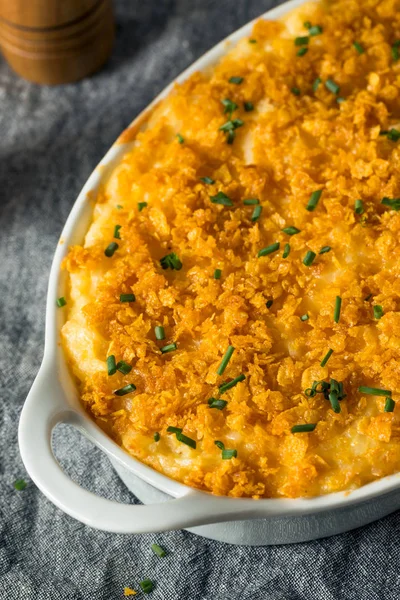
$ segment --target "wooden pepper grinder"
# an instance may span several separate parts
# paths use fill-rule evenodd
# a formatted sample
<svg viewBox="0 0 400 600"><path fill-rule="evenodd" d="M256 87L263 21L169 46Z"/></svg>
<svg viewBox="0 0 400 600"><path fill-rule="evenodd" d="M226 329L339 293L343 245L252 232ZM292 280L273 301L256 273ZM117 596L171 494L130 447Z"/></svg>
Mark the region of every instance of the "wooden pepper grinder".
<svg viewBox="0 0 400 600"><path fill-rule="evenodd" d="M36 83L53 85L75 81L83 78L99 69L104 63L110 54L114 38L114 22L112 8L112 0L0 0L0 47L5 58L13 69L21 76Z"/></svg>

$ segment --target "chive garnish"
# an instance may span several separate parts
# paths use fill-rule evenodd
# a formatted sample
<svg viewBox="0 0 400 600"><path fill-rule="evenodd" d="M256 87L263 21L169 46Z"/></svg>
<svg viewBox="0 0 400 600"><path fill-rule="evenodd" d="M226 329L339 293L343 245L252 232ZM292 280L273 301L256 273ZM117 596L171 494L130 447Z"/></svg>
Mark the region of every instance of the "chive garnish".
<svg viewBox="0 0 400 600"><path fill-rule="evenodd" d="M130 373L133 367L124 361L122 360L118 362L116 366L116 369L123 374L126 375Z"/></svg>
<svg viewBox="0 0 400 600"><path fill-rule="evenodd" d="M387 397L385 401L384 412L393 412L395 407L395 402L392 398L388 397Z"/></svg>
<svg viewBox="0 0 400 600"><path fill-rule="evenodd" d="M308 424L301 424L292 426L291 431L291 433L295 433L310 432L314 431L315 427L316 427L316 423L310 424L312 423Z"/></svg>
<svg viewBox="0 0 400 600"><path fill-rule="evenodd" d="M177 345L176 343L172 343L167 345L166 345L161 348L160 349L161 353L167 353L173 351L174 351L177 349Z"/></svg>
<svg viewBox="0 0 400 600"><path fill-rule="evenodd" d="M155 336L157 340L164 340L165 338L165 334L164 327L162 326L155 326Z"/></svg>
<svg viewBox="0 0 400 600"><path fill-rule="evenodd" d="M132 392L136 390L136 386L133 384L129 384L115 391L114 394L118 395L119 396L123 396Z"/></svg>
<svg viewBox="0 0 400 600"><path fill-rule="evenodd" d="M258 257L262 257L270 254L279 250L280 246L280 242L276 242L260 250L257 255Z"/></svg>
<svg viewBox="0 0 400 600"><path fill-rule="evenodd" d="M290 227L283 228L281 231L290 236L300 233L300 230L293 226L288 226Z"/></svg>
<svg viewBox="0 0 400 600"><path fill-rule="evenodd" d="M340 406L337 392L333 391L332 390L329 394L329 399L331 406L332 410L336 413L340 413L341 412L341 408Z"/></svg>
<svg viewBox="0 0 400 600"><path fill-rule="evenodd" d="M305 55L308 51L308 47L304 46L298 50L296 54L297 56L301 57Z"/></svg>
<svg viewBox="0 0 400 600"><path fill-rule="evenodd" d="M111 376L115 374L117 369L116 365L115 356L113 355L111 355L107 357L106 361L107 371L109 376Z"/></svg>
<svg viewBox="0 0 400 600"><path fill-rule="evenodd" d="M132 293L129 293L125 294L121 294L120 297L120 302L134 302L136 299L134 294Z"/></svg>
<svg viewBox="0 0 400 600"><path fill-rule="evenodd" d="M299 36L295 38L294 42L296 46L303 46L308 44L309 42L309 36Z"/></svg>
<svg viewBox="0 0 400 600"><path fill-rule="evenodd" d="M376 306L373 306L373 310L374 318L378 320L381 319L384 314L384 312L382 306L378 305L374 305Z"/></svg>
<svg viewBox="0 0 400 600"><path fill-rule="evenodd" d="M138 205L138 209L140 213L144 208L148 206L148 203L146 202L139 202Z"/></svg>
<svg viewBox="0 0 400 600"><path fill-rule="evenodd" d="M161 258L160 261L161 266L164 270L169 268L173 270L179 270L183 267L182 263L176 253L173 252Z"/></svg>
<svg viewBox="0 0 400 600"><path fill-rule="evenodd" d="M220 365L217 370L217 375L222 375L226 368L232 356L235 349L233 346L229 345L223 357Z"/></svg>
<svg viewBox="0 0 400 600"><path fill-rule="evenodd" d="M253 44L257 43L257 40L255 39L249 39L249 41L248 39L249 43Z"/></svg>
<svg viewBox="0 0 400 600"><path fill-rule="evenodd" d="M185 140L184 140L183 136L179 133L177 133L176 136L179 144L183 144Z"/></svg>
<svg viewBox="0 0 400 600"><path fill-rule="evenodd" d="M314 25L309 28L309 34L312 36L316 36L322 34L323 30L322 26L318 25Z"/></svg>
<svg viewBox="0 0 400 600"><path fill-rule="evenodd" d="M273 304L273 300L271 299L267 301L266 304L266 308L269 309Z"/></svg>
<svg viewBox="0 0 400 600"><path fill-rule="evenodd" d="M243 202L244 205L258 205L260 201L259 200L258 198L247 198L249 199L244 199Z"/></svg>
<svg viewBox="0 0 400 600"><path fill-rule="evenodd" d="M201 177L200 180L206 184L208 184L210 185L215 183L215 180L207 176L205 177Z"/></svg>
<svg viewBox="0 0 400 600"><path fill-rule="evenodd" d="M61 297L56 300L56 303L58 307L62 307L66 305L67 303L65 297Z"/></svg>
<svg viewBox="0 0 400 600"><path fill-rule="evenodd" d="M151 547L152 551L159 557L164 557L166 556L166 552L162 547L155 543L151 545Z"/></svg>
<svg viewBox="0 0 400 600"><path fill-rule="evenodd" d="M310 29L312 26L311 22L309 21L305 21L303 24L303 25L306 29Z"/></svg>
<svg viewBox="0 0 400 600"><path fill-rule="evenodd" d="M118 205L117 203L116 208L119 210L123 209L123 206L119 204Z"/></svg>
<svg viewBox="0 0 400 600"><path fill-rule="evenodd" d="M300 89L297 87L293 87L292 86L291 91L295 96L299 96L301 93Z"/></svg>
<svg viewBox="0 0 400 600"><path fill-rule="evenodd" d="M116 250L118 249L119 245L115 242L111 242L105 250L104 253L107 257L112 257Z"/></svg>
<svg viewBox="0 0 400 600"><path fill-rule="evenodd" d="M364 53L364 49L362 45L359 42L355 41L353 42L353 46L360 55Z"/></svg>
<svg viewBox="0 0 400 600"><path fill-rule="evenodd" d="M238 105L234 102L227 98L220 101L223 104L224 108L224 114L229 114L231 115L238 107Z"/></svg>
<svg viewBox="0 0 400 600"><path fill-rule="evenodd" d="M316 92L319 86L322 82L322 79L318 77L314 80L312 88L314 92Z"/></svg>
<svg viewBox="0 0 400 600"><path fill-rule="evenodd" d="M231 199L225 194L221 191L214 196L210 196L211 201L212 203L230 207L234 205Z"/></svg>
<svg viewBox="0 0 400 600"><path fill-rule="evenodd" d="M222 270L220 269L215 269L214 274L214 278L215 280L219 280L220 279L222 274Z"/></svg>
<svg viewBox="0 0 400 600"><path fill-rule="evenodd" d="M312 192L310 198L306 207L306 210L311 211L309 212L314 211L320 199L323 190L321 189Z"/></svg>
<svg viewBox="0 0 400 600"><path fill-rule="evenodd" d="M222 394L226 391L234 387L240 382L244 381L245 380L245 376L246 375L242 374L230 381L224 383L219 386L219 393Z"/></svg>
<svg viewBox="0 0 400 600"><path fill-rule="evenodd" d="M244 125L244 122L240 119L236 119L232 120L229 120L219 127L219 130L226 132L229 132L238 128Z"/></svg>
<svg viewBox="0 0 400 600"><path fill-rule="evenodd" d="M161 437L159 432L155 432L153 436L154 441L157 442L159 441Z"/></svg>
<svg viewBox="0 0 400 600"><path fill-rule="evenodd" d="M222 451L222 460L228 460L234 457L236 458L237 456L237 450L235 449L225 449L225 447Z"/></svg>
<svg viewBox="0 0 400 600"><path fill-rule="evenodd" d="M339 104L343 103L344 101L345 103L345 98L343 97L337 97L336 102Z"/></svg>
<svg viewBox="0 0 400 600"><path fill-rule="evenodd" d="M27 484L25 480L23 479L17 479L13 484L14 488L18 491L23 491L27 486Z"/></svg>
<svg viewBox="0 0 400 600"><path fill-rule="evenodd" d="M143 592L147 594L151 592L153 590L154 586L153 582L149 579L147 578L142 581L139 584Z"/></svg>
<svg viewBox="0 0 400 600"><path fill-rule="evenodd" d="M244 102L244 109L246 112L250 112L254 110L254 106L252 102Z"/></svg>
<svg viewBox="0 0 400 600"><path fill-rule="evenodd" d="M214 408L220 410L224 409L228 403L227 401L221 399L217 399L213 397L212 397L208 399L208 404L210 408Z"/></svg>
<svg viewBox="0 0 400 600"><path fill-rule="evenodd" d="M329 349L327 353L324 357L320 364L321 367L325 367L329 359L333 352L333 349Z"/></svg>
<svg viewBox="0 0 400 600"><path fill-rule="evenodd" d="M308 250L303 260L303 264L308 267L312 265L313 262L316 257L316 253L313 253L315 252Z"/></svg>
<svg viewBox="0 0 400 600"><path fill-rule="evenodd" d="M303 314L300 318L300 320L304 322L305 321L309 320L309 316L308 313Z"/></svg>
<svg viewBox="0 0 400 600"><path fill-rule="evenodd" d="M326 253L330 252L331 248L330 246L325 246L321 248L319 252L320 255Z"/></svg>
<svg viewBox="0 0 400 600"><path fill-rule="evenodd" d="M382 396L387 396L391 397L393 393L389 390L378 388L374 388L366 386L360 386L358 389L359 392L365 394L369 395Z"/></svg>
<svg viewBox="0 0 400 600"><path fill-rule="evenodd" d="M261 205L257 205L254 209L251 217L251 221L254 222L258 220L262 212L262 207Z"/></svg>
<svg viewBox="0 0 400 600"><path fill-rule="evenodd" d="M220 450L223 450L225 448L224 443L218 440L215 440L214 443Z"/></svg>
<svg viewBox="0 0 400 600"><path fill-rule="evenodd" d="M394 128L391 128L386 134L387 139L391 140L392 141L398 141L400 138L400 131Z"/></svg>
<svg viewBox="0 0 400 600"><path fill-rule="evenodd" d="M357 214L363 214L364 212L363 201L360 199L356 199L355 202L354 208L354 212Z"/></svg>
<svg viewBox="0 0 400 600"><path fill-rule="evenodd" d="M282 258L284 258L284 259L288 257L290 253L290 244L286 243L284 247L284 252L283 250Z"/></svg>
<svg viewBox="0 0 400 600"><path fill-rule="evenodd" d="M237 76L233 76L229 78L229 83L232 83L238 85L242 83L244 79L243 77Z"/></svg>
<svg viewBox="0 0 400 600"><path fill-rule="evenodd" d="M122 226L120 225L115 225L114 231L114 235L113 237L117 239L122 239L120 238L120 234L119 232Z"/></svg>
<svg viewBox="0 0 400 600"><path fill-rule="evenodd" d="M342 300L341 297L337 296L336 295L334 310L334 322L337 323L339 322L340 317Z"/></svg>
<svg viewBox="0 0 400 600"><path fill-rule="evenodd" d="M168 426L167 431L167 432L172 433L178 434L182 432L182 430L183 429L172 426Z"/></svg>
<svg viewBox="0 0 400 600"><path fill-rule="evenodd" d="M391 198L385 197L381 200L381 204L382 204L389 207L393 210L398 211L400 210L400 198Z"/></svg>
<svg viewBox="0 0 400 600"><path fill-rule="evenodd" d="M393 45L392 44L391 52L393 60L395 61L399 60L400 55L399 50L400 40L396 40L398 41L395 41Z"/></svg>
<svg viewBox="0 0 400 600"><path fill-rule="evenodd" d="M182 429L170 426L167 428L167 432L171 433L175 433L176 437L177 440L189 446L194 449L196 449L196 441L188 437L182 433Z"/></svg>
<svg viewBox="0 0 400 600"><path fill-rule="evenodd" d="M331 92L336 95L338 94L340 90L340 86L335 82L331 79L327 79L325 83L326 88Z"/></svg>

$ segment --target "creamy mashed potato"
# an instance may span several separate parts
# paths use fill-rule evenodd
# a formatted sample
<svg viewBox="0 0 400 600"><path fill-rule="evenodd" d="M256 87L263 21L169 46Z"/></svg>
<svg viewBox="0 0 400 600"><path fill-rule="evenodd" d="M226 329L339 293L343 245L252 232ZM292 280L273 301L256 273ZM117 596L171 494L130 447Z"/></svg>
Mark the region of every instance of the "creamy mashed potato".
<svg viewBox="0 0 400 600"><path fill-rule="evenodd" d="M400 470L399 394L400 388L400 200L400 97L400 1L339 0L325 4L308 3L281 22L257 21L249 38L242 39L210 73L193 75L156 107L139 133L128 129L121 140L134 142L97 196L92 223L82 246L72 247L64 265L70 274L66 322L62 330L63 343L80 390L82 402L97 423L130 454L159 471L186 484L218 494L253 497L299 497L351 489Z"/></svg>

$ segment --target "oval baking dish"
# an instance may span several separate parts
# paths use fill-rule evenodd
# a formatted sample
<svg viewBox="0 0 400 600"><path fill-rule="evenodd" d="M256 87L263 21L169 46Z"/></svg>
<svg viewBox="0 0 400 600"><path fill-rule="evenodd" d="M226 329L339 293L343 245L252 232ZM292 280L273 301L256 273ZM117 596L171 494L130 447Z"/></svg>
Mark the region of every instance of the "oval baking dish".
<svg viewBox="0 0 400 600"><path fill-rule="evenodd" d="M350 492L338 492L311 498L281 499L254 499L217 496L189 487L154 470L126 453L96 425L81 405L75 384L70 374L60 340L60 332L64 317L54 301L65 294L67 274L61 270L61 264L71 245L81 243L91 220L93 207L87 196L94 197L105 179L127 150L135 132L145 123L151 111L172 89L172 84L131 124L128 136L122 135L112 147L84 186L69 216L56 251L50 275L47 302L45 351L42 365L22 410L19 428L19 441L22 458L28 472L41 491L56 505L68 514L86 524L99 529L121 533L138 533L188 528L202 535L230 543L255 545L291 543L323 537L351 529L378 519L400 507L400 474L387 476ZM63 473L52 452L51 441L52 428L61 421L74 426L104 451L125 483L146 504L142 506L122 505L97 496L78 486ZM180 84L196 71L207 69L225 54L226 48L251 32L254 21L243 27L210 51L176 79ZM293 0L261 16L270 19L280 18L289 11L303 4L304 0Z"/></svg>

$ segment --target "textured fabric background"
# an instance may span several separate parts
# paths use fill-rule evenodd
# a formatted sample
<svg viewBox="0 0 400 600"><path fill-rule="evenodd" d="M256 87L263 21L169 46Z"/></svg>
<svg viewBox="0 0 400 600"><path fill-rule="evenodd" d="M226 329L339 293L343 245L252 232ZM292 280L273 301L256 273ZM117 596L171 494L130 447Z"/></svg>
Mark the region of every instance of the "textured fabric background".
<svg viewBox="0 0 400 600"><path fill-rule="evenodd" d="M278 3L270 0L116 0L117 38L113 56L100 74L77 84L54 88L38 87L19 79L0 61L0 491L0 600L110 600L122 598L124 585L138 589L138 582L148 576L156 582L153 600L201 599L240 600L388 600L400 598L400 512L358 531L316 542L283 547L241 548L208 541L185 532L135 536L112 535L89 529L60 512L29 482L20 459L17 444L17 424L21 407L40 364L43 350L45 296L51 259L61 228L83 183L116 137L165 85L197 57L239 26ZM68 428L60 428L56 435L57 454L66 470L80 483L98 493L125 503L134 501L99 450ZM149 548L155 540L169 551L168 558L158 559ZM13 489L13 480L25 476L29 486L21 493Z"/></svg>

